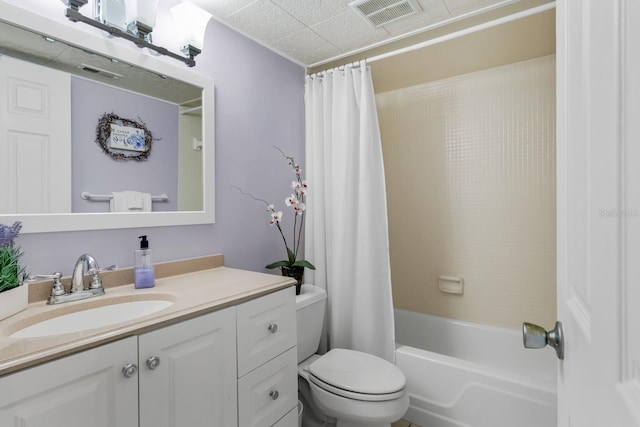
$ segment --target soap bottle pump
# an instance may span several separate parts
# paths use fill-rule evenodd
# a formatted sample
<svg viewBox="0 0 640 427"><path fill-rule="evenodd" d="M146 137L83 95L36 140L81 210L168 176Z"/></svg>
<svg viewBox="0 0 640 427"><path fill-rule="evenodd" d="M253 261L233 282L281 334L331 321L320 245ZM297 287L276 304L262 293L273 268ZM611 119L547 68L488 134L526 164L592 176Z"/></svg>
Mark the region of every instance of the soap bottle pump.
<svg viewBox="0 0 640 427"><path fill-rule="evenodd" d="M151 249L149 249L149 243L146 235L138 236L141 240L139 249L135 251L134 285L136 289L145 288L149 288L155 286L155 274L154 267L151 262Z"/></svg>

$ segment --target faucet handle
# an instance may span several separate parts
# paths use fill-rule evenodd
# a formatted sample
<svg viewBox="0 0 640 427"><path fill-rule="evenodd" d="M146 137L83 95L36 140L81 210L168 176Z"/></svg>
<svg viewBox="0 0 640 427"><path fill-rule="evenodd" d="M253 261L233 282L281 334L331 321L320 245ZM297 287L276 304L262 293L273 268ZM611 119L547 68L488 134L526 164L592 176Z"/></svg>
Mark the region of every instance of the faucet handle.
<svg viewBox="0 0 640 427"><path fill-rule="evenodd" d="M95 268L89 269L87 273L92 275L91 282L89 288L92 289L99 289L103 287L101 278L99 275L100 272L116 270L118 268L117 265L112 265L105 268Z"/></svg>
<svg viewBox="0 0 640 427"><path fill-rule="evenodd" d="M55 272L49 275L32 275L27 278L27 281L46 280L53 280L51 292L51 296L58 296L63 295L66 293L63 285L61 281L62 273L60 272Z"/></svg>

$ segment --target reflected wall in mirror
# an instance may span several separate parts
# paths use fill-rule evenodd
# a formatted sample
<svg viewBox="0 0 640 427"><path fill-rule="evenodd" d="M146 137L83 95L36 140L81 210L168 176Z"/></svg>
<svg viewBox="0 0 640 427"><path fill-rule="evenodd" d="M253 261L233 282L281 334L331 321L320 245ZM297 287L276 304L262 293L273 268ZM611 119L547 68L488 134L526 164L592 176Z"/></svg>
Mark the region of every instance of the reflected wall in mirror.
<svg viewBox="0 0 640 427"><path fill-rule="evenodd" d="M0 5L0 16L9 17L10 22L0 20L0 90L0 98L10 100L0 113L0 133L8 137L0 140L0 178L4 184L0 190L0 223L16 218L24 222L26 232L190 224L213 222L213 116L203 121L203 111L213 111L213 82L207 78L151 58L159 67L153 71L129 64L138 62L117 58L109 47L110 56L65 42L60 36L75 30L57 22L47 22L44 28L58 34L26 28L27 22L40 29L45 19L10 5ZM107 112L144 123L154 135L153 151L145 161L116 160L104 154L96 139L98 121ZM169 197L152 203L152 213L128 212L110 213L110 203L107 197L81 198L82 193L107 196L121 191L136 191ZM120 49L126 56L135 58L136 53ZM73 40L83 40L87 35Z"/></svg>

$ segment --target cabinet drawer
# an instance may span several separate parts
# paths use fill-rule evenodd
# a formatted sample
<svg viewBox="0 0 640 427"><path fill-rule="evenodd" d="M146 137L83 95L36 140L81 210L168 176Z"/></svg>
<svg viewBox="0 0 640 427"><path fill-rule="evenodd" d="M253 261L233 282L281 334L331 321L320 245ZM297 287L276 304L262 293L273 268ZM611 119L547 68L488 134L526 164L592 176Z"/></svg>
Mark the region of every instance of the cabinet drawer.
<svg viewBox="0 0 640 427"><path fill-rule="evenodd" d="M238 374L239 378L266 362L292 347L295 346L297 338L296 333L295 291L294 286L242 304L237 307L237 319L238 337L237 341L238 359Z"/></svg>
<svg viewBox="0 0 640 427"><path fill-rule="evenodd" d="M273 425L292 409L297 407L297 351L294 347L238 380L238 401L240 410L238 415L239 427L269 427Z"/></svg>

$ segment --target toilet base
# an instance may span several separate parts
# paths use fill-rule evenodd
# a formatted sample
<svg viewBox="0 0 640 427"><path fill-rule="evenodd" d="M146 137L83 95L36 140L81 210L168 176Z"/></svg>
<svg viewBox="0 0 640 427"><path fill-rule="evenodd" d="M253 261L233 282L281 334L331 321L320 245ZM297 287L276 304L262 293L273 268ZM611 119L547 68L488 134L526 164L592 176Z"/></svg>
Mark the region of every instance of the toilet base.
<svg viewBox="0 0 640 427"><path fill-rule="evenodd" d="M308 383L303 377L299 376L298 379L298 398L303 404L304 410L303 414L302 427L336 427L335 419L328 417L324 414L318 412L318 409L313 401Z"/></svg>

